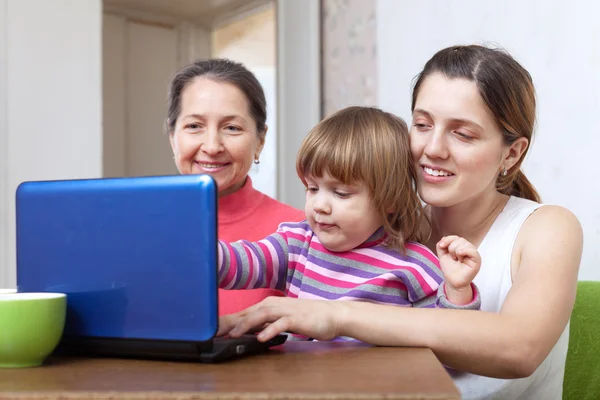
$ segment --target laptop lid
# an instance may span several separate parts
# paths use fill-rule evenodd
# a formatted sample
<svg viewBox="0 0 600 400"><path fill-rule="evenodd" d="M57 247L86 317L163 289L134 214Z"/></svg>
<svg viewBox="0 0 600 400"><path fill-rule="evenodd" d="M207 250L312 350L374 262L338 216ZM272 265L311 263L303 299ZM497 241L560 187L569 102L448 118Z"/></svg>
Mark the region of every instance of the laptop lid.
<svg viewBox="0 0 600 400"><path fill-rule="evenodd" d="M217 186L209 175L182 175L173 176L25 182L18 187L16 195L17 249L17 287L22 292L42 291L66 293L68 309L65 336L71 338L141 339L197 342L210 340L216 334L218 323L217 285Z"/></svg>

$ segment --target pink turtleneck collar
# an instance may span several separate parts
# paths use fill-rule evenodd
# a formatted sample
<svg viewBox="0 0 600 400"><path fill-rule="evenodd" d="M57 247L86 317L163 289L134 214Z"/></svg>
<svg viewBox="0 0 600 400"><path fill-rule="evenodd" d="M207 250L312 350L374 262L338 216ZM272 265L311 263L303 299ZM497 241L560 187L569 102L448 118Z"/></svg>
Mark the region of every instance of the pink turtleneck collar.
<svg viewBox="0 0 600 400"><path fill-rule="evenodd" d="M219 222L224 223L233 222L244 219L251 215L260 205L264 199L265 195L253 188L251 177L247 176L245 183L238 191L222 197L219 197L218 202L218 207Z"/></svg>

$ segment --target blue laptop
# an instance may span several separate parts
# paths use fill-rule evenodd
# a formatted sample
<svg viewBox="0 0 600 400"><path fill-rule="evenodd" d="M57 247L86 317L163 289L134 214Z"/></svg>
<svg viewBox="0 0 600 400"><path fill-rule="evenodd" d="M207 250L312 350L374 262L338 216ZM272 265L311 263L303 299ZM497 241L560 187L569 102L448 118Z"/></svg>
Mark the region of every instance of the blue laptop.
<svg viewBox="0 0 600 400"><path fill-rule="evenodd" d="M284 335L266 343L259 343L253 334L237 339L215 337L218 328L217 219L217 185L209 175L179 175L171 176L50 181L23 182L16 191L17 248L17 287L20 292L58 292L67 294L67 319L60 351L90 354L194 360L212 362L263 351L286 340Z"/></svg>

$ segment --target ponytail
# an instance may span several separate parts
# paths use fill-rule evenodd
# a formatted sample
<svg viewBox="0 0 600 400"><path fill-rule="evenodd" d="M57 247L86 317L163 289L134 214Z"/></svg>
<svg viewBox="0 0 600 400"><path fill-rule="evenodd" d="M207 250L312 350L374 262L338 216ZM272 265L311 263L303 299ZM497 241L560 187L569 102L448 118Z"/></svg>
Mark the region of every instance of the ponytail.
<svg viewBox="0 0 600 400"><path fill-rule="evenodd" d="M534 201L540 204L541 199L538 193L532 184L521 170L517 168L517 172L504 176L500 175L497 184L497 190L501 193Z"/></svg>

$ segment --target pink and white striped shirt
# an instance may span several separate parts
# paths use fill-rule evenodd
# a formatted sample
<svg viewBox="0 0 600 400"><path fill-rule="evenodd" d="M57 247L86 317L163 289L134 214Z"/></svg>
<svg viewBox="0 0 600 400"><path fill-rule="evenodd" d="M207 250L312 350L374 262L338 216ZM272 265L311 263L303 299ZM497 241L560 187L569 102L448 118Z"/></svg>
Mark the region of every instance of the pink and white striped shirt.
<svg viewBox="0 0 600 400"><path fill-rule="evenodd" d="M281 223L277 232L258 242L240 241L230 243L219 241L219 287L226 289L275 288L283 290L288 297L310 299L364 301L383 304L412 307L434 307L480 309L480 297L476 292L473 303L463 306L451 304L446 298L442 286L443 278L438 259L427 247L415 242L407 242L405 255L398 251L384 246L385 235L382 227L364 243L355 249L344 252L330 252L320 242L306 221L298 223Z"/></svg>

